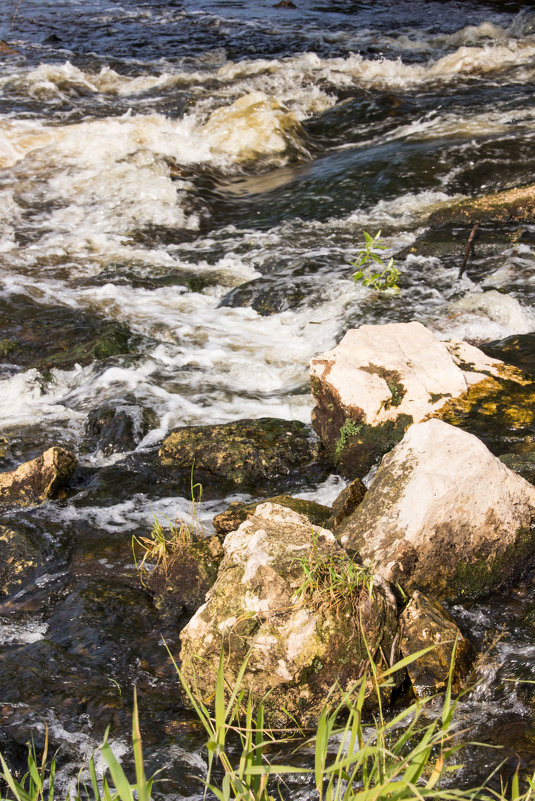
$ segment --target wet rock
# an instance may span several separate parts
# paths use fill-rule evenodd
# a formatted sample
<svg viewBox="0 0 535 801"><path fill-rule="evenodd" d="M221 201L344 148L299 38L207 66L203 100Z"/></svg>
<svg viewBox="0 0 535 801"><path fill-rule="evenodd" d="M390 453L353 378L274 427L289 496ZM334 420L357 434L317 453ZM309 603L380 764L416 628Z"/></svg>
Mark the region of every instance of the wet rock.
<svg viewBox="0 0 535 801"><path fill-rule="evenodd" d="M223 555L223 550L219 539L215 536L180 544L154 568L145 580L145 584L155 597L155 603L169 625L176 624L184 615L191 617L204 602L207 593L213 585L217 577L217 571Z"/></svg>
<svg viewBox="0 0 535 801"><path fill-rule="evenodd" d="M186 427L174 430L164 441L159 453L160 463L171 467L202 470L238 486L275 484L288 477L295 477L304 472L323 472L326 466L321 463L322 448L310 427L298 421L289 421L272 418L262 418L257 420L239 420L228 424Z"/></svg>
<svg viewBox="0 0 535 801"><path fill-rule="evenodd" d="M233 289L221 300L220 307L250 307L263 317L289 310L294 310L305 304L309 307L318 304L324 300L325 296L324 290L317 282L317 276L309 278L271 275L246 282Z"/></svg>
<svg viewBox="0 0 535 801"><path fill-rule="evenodd" d="M519 476L507 469L476 437L438 420L430 420L410 427L401 443L383 459L376 476L361 505L334 533L345 548L359 553L365 564L394 584L399 584L408 592L418 589L436 598L479 597L519 577L535 563L535 488Z"/></svg>
<svg viewBox="0 0 535 801"><path fill-rule="evenodd" d="M223 560L215 583L202 606L181 633L182 670L187 680L205 700L212 696L222 647L225 655L226 678L232 683L247 654L249 658L243 684L257 700L270 691L265 700L268 719L275 724L285 724L288 714L307 726L317 720L327 693L336 681L342 692L357 683L368 662L365 639L372 654L381 662L381 653L395 659L396 605L390 589L378 577L370 594L366 573L359 573L358 581L350 582L343 568L356 567L335 542L331 532L311 525L307 518L279 505L266 503L257 507L256 513L225 539ZM334 590L318 566L333 563L346 578ZM303 559L318 578L316 589L309 594L303 588L305 576Z"/></svg>
<svg viewBox="0 0 535 801"><path fill-rule="evenodd" d="M531 223L535 221L535 185L531 184L526 186L492 193L473 199L463 200L433 212L428 219L428 224L432 226L439 226L448 223L462 224L480 222L500 222Z"/></svg>
<svg viewBox="0 0 535 801"><path fill-rule="evenodd" d="M420 323L413 322L405 324L365 325L349 331L334 349L311 360L311 388L317 404L312 413L312 422L330 457L344 475L350 477L361 476L402 438L408 426L427 417L441 415L449 399L464 398L473 386L483 396L491 376L497 376L521 383L526 381L519 371L487 356L475 347L461 341L440 342ZM492 387L501 385L496 380Z"/></svg>
<svg viewBox="0 0 535 801"><path fill-rule="evenodd" d="M93 410L88 417L85 428L85 440L83 445L86 450L100 450L105 456L114 452L132 451L148 432L158 424L156 416L151 409L142 409L137 405L133 404L121 407L105 405Z"/></svg>
<svg viewBox="0 0 535 801"><path fill-rule="evenodd" d="M332 505L332 513L326 523L326 527L332 530L339 526L343 520L354 512L357 507L361 504L367 491L366 487L360 478L356 478L345 488L341 492L334 501Z"/></svg>
<svg viewBox="0 0 535 801"><path fill-rule="evenodd" d="M0 40L0 56L11 56L20 55L19 51L11 47L8 43L3 40Z"/></svg>
<svg viewBox="0 0 535 801"><path fill-rule="evenodd" d="M0 506L7 506L15 505L25 507L41 503L48 499L55 497L67 484L73 474L77 461L75 455L59 447L52 447L36 458L19 466L16 470L0 474Z"/></svg>
<svg viewBox="0 0 535 801"><path fill-rule="evenodd" d="M501 340L484 343L480 346L482 351L493 358L499 359L515 366L527 373L535 376L535 332L513 335Z"/></svg>
<svg viewBox="0 0 535 801"><path fill-rule="evenodd" d="M298 498L287 495L278 495L252 503L232 502L225 511L214 517L213 524L217 534L222 537L235 530L247 519L253 516L260 503L270 502L291 509L306 517L312 524L329 528L326 524L332 513L330 508L306 499Z"/></svg>
<svg viewBox="0 0 535 801"><path fill-rule="evenodd" d="M33 368L45 371L55 368L69 370L77 364L84 366L94 361L132 352L136 347L136 339L124 324L106 320L86 312L65 307L39 304L27 297L13 295L7 300L0 300L0 325L4 336L0 343L0 358L6 364L11 364L24 368Z"/></svg>
<svg viewBox="0 0 535 801"><path fill-rule="evenodd" d="M41 560L39 548L25 532L1 525L0 530L0 595L9 596L15 593L29 580L33 577Z"/></svg>
<svg viewBox="0 0 535 801"><path fill-rule="evenodd" d="M462 635L454 620L438 602L429 599L422 593L415 591L409 603L401 615L401 638L400 649L404 658L432 645L432 650L408 665L407 669L415 694L420 698L443 690L448 682L453 652L455 647L455 654L452 673L452 689L455 694L461 690L463 679L468 675L475 657L475 650L469 640Z"/></svg>

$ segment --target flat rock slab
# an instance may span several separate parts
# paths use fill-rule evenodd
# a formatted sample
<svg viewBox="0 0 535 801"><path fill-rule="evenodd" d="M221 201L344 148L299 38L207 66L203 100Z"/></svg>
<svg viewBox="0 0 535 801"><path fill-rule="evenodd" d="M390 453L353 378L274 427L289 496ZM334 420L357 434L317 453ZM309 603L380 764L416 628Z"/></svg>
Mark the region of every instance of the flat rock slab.
<svg viewBox="0 0 535 801"><path fill-rule="evenodd" d="M479 198L462 200L452 205L441 209L431 214L428 220L428 225L435 226L450 223L462 224L488 221L497 222L515 222L530 223L535 221L535 184L524 186L489 194Z"/></svg>
<svg viewBox="0 0 535 801"><path fill-rule="evenodd" d="M276 483L280 479L298 475L314 468L321 461L323 449L311 428L300 422L271 418L263 418L255 420L243 419L228 424L184 427L175 430L165 439L159 452L161 465L190 469L194 466L224 480L239 486L244 485L252 486Z"/></svg>
<svg viewBox="0 0 535 801"><path fill-rule="evenodd" d="M358 553L366 565L394 584L399 584L408 592L418 589L435 598L477 597L519 577L535 562L535 487L511 471L474 436L439 420L433 419L410 427L402 441L383 460L361 505L334 533L345 548Z"/></svg>
<svg viewBox="0 0 535 801"><path fill-rule="evenodd" d="M478 349L460 340L438 341L431 332L418 322L404 324L366 325L349 331L335 348L312 359L310 369L311 385L316 404L312 414L312 422L330 457L345 476L364 476L372 466L402 438L409 425L440 414L450 400L464 397L472 387L479 386L494 376L520 382L524 380L520 371L486 355Z"/></svg>
<svg viewBox="0 0 535 801"><path fill-rule="evenodd" d="M415 693L419 698L439 692L447 686L451 670L452 691L456 693L462 689L463 680L470 671L476 652L469 640L463 636L454 620L438 602L429 599L422 593L415 591L400 618L401 628L401 652L403 657L407 657L429 647L432 649L407 666L407 670Z"/></svg>
<svg viewBox="0 0 535 801"><path fill-rule="evenodd" d="M36 458L19 466L16 470L0 474L0 507L14 505L23 507L35 505L55 496L69 481L75 469L77 462L75 455L59 447L52 447Z"/></svg>
<svg viewBox="0 0 535 801"><path fill-rule="evenodd" d="M286 725L292 718L308 725L317 720L330 689L337 682L338 686L331 699L335 704L340 698L340 692L353 687L368 666L368 650L380 664L384 654L396 660L397 613L395 600L387 585L378 577L370 593L365 571L356 583L339 587L332 593L326 583L326 573L315 568L319 563L336 565L339 572L353 564L336 542L331 532L312 525L306 517L277 504L265 503L257 507L255 514L227 536L224 542L224 555L216 581L207 596L207 600L181 632L182 673L201 699L212 699L222 649L224 654L226 679L232 685L244 661L248 657L242 688L250 690L257 701L265 697L267 718L275 725ZM310 595L300 593L306 578L303 561L318 579Z"/></svg>

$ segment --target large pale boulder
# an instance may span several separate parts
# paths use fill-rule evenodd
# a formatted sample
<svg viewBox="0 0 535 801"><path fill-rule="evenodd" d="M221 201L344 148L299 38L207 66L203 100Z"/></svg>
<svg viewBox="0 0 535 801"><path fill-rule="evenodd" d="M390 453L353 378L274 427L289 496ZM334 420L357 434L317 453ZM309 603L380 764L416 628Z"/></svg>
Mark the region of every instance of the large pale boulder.
<svg viewBox="0 0 535 801"><path fill-rule="evenodd" d="M232 684L243 661L249 655L243 686L258 700L269 692L266 702L267 715L274 724L285 723L289 714L306 725L317 719L328 692L337 681L342 691L354 685L362 675L368 662L367 647L380 665L386 655L389 662L397 657L395 600L387 585L378 576L371 586L369 575L357 567L337 544L331 532L310 524L307 518L287 508L265 502L256 508L256 513L225 538L224 554L216 582L208 594L206 604L200 608L181 633L182 672L190 685L203 700L212 697L222 648L224 653L226 678ZM328 565L334 566L341 580L334 583L328 581ZM315 580L306 587L304 563Z"/></svg>
<svg viewBox="0 0 535 801"><path fill-rule="evenodd" d="M445 342L437 340L431 332L418 322L378 325L365 325L349 331L335 348L312 359L310 373L312 390L316 403L312 416L313 426L323 442L330 457L344 474L350 477L361 476L402 438L410 424L444 413L452 400L471 396L472 388L478 388L478 397L496 387L496 378L522 383L526 381L521 371L506 365L465 342L457 340Z"/></svg>
<svg viewBox="0 0 535 801"><path fill-rule="evenodd" d="M60 447L52 447L36 458L19 466L16 470L0 474L0 506L15 505L24 507L38 504L56 495L67 483L73 474L77 461L75 455Z"/></svg>
<svg viewBox="0 0 535 801"><path fill-rule="evenodd" d="M436 419L410 426L402 441L384 458L362 503L334 532L344 547L359 554L364 563L394 584L398 583L407 591L419 589L436 598L474 597L483 595L520 575L535 562L535 487L511 471L491 453L481 441L469 433Z"/></svg>

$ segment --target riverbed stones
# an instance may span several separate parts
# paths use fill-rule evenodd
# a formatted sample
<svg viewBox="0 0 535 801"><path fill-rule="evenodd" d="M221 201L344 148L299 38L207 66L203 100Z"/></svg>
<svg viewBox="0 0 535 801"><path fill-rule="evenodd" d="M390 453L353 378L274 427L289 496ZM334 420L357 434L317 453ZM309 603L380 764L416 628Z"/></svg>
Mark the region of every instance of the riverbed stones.
<svg viewBox="0 0 535 801"><path fill-rule="evenodd" d="M321 444L310 427L299 421L290 421L273 418L261 418L256 420L244 419L225 424L177 428L165 439L159 452L161 465L173 467L200 470L237 486L278 485L287 478L296 478L303 473L326 470L322 463L323 451Z"/></svg>
<svg viewBox="0 0 535 801"><path fill-rule="evenodd" d="M505 378L517 384L527 383L522 372L486 355L480 350L460 340L441 342L419 322L378 325L365 325L349 331L335 348L312 359L310 371L311 385L316 404L312 414L312 422L330 457L344 475L349 477L364 476L373 465L402 438L409 425L432 416L441 416L448 403L453 399L466 398L472 388L478 388L474 400L479 400ZM469 396L468 409L473 407L473 393Z"/></svg>
<svg viewBox="0 0 535 801"><path fill-rule="evenodd" d="M429 599L421 592L415 591L400 618L401 628L401 639L400 646L402 657L408 657L426 648L432 648L407 666L409 677L416 695L420 698L443 690L447 684L451 668L452 687L453 693L458 693L462 687L463 680L469 673L476 654L474 648L468 639L464 637L453 619L439 602Z"/></svg>
<svg viewBox="0 0 535 801"><path fill-rule="evenodd" d="M436 419L410 426L402 442L384 458L361 505L334 533L344 547L359 554L364 563L388 581L402 586L407 593L418 589L436 599L483 596L526 572L535 563L535 488L493 456L483 443L473 435Z"/></svg>
<svg viewBox="0 0 535 801"><path fill-rule="evenodd" d="M360 679L368 663L367 649L381 664L384 653L389 660L396 658L396 603L388 586L378 576L370 593L366 572L353 585L344 583L332 594L318 565L335 563L340 570L352 563L335 541L331 531L311 525L307 518L291 510L272 503L264 503L257 507L255 514L224 540L224 555L216 581L202 606L180 634L183 677L202 699L212 698L222 649L224 654L226 679L232 684L247 655L248 661L242 685L258 700L269 694L265 700L268 717L273 724L285 724L290 716L307 725L316 721L332 684L339 682L332 701ZM305 574L303 563L318 577L317 589L308 594L304 588Z"/></svg>
<svg viewBox="0 0 535 801"><path fill-rule="evenodd" d="M24 507L39 504L57 495L67 484L75 469L77 461L75 455L60 447L55 446L50 448L40 456L28 462L21 464L16 470L0 474L0 507L14 505Z"/></svg>

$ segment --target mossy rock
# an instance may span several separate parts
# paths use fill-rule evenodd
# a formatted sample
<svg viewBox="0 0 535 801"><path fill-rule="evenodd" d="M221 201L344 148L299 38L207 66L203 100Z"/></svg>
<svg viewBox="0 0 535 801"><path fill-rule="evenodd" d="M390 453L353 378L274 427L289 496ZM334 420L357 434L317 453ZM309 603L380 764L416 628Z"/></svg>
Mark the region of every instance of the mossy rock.
<svg viewBox="0 0 535 801"><path fill-rule="evenodd" d="M287 495L279 495L264 499L252 503L232 502L225 511L214 517L213 524L217 534L222 537L235 530L247 519L254 515L257 507L260 503L271 502L291 509L308 518L313 525L329 528L328 521L332 514L332 509L316 502Z"/></svg>
<svg viewBox="0 0 535 801"><path fill-rule="evenodd" d="M477 222L509 222L529 224L535 222L535 183L529 185L492 193L473 199L462 200L433 212L428 219L428 224L432 226L439 226L447 223L466 224L473 224Z"/></svg>
<svg viewBox="0 0 535 801"><path fill-rule="evenodd" d="M62 493L74 473L77 462L76 457L70 452L55 446L45 451L42 455L20 465L13 471L0 473L0 506L5 507L17 506L24 507L39 504Z"/></svg>
<svg viewBox="0 0 535 801"><path fill-rule="evenodd" d="M146 578L144 582L155 598L155 603L168 624L175 625L184 617L190 618L204 602L206 594L215 582L223 553L219 539L215 537L201 538L193 542L178 544L154 569ZM182 620L182 625L187 621Z"/></svg>
<svg viewBox="0 0 535 801"><path fill-rule="evenodd" d="M127 326L121 323L104 319L89 312L71 309L61 306L39 304L24 296L11 296L9 300L0 300L0 325L4 336L0 343L0 358L3 362L27 369L32 368L44 371L54 368L70 370L77 364L84 366L96 360L104 360L115 356L135 352L139 338L133 337Z"/></svg>
<svg viewBox="0 0 535 801"><path fill-rule="evenodd" d="M190 468L194 465L196 470L203 470L237 486L252 486L277 484L286 479L313 472L319 476L326 473L327 467L322 459L323 448L310 427L298 421L290 421L272 418L263 418L256 420L243 419L227 424L185 427L174 430L165 440L159 452L160 463L165 466L180 468Z"/></svg>

